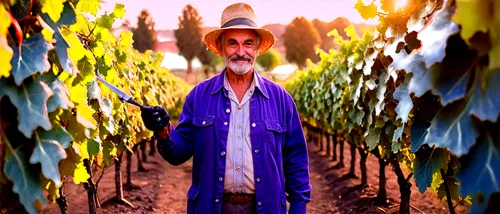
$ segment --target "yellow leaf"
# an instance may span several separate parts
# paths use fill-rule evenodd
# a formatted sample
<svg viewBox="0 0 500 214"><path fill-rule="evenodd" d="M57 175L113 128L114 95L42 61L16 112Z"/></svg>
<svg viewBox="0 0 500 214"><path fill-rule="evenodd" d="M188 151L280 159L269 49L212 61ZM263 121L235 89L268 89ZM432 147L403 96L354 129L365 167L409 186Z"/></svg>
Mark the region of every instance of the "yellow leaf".
<svg viewBox="0 0 500 214"><path fill-rule="evenodd" d="M81 85L77 85L70 88L70 100L75 103L83 103L87 101L87 90Z"/></svg>
<svg viewBox="0 0 500 214"><path fill-rule="evenodd" d="M45 40L50 41L54 38L53 37L54 32L46 28L44 28L41 33L42 33L43 36Z"/></svg>
<svg viewBox="0 0 500 214"><path fill-rule="evenodd" d="M73 182L78 185L78 184L86 182L89 177L90 179L90 175L87 172L85 167L83 164L83 162L82 162L78 164L74 172L73 177Z"/></svg>
<svg viewBox="0 0 500 214"><path fill-rule="evenodd" d="M13 52L7 42L6 35L8 28L10 25L10 19L8 13L4 7L3 4L0 4L0 66L0 78L5 77L9 77L10 75L10 71L12 68L10 61L11 61L13 54Z"/></svg>
<svg viewBox="0 0 500 214"><path fill-rule="evenodd" d="M101 7L100 0L79 0L76 8L82 11L82 12L86 12L90 13L95 16L96 16L98 11Z"/></svg>
<svg viewBox="0 0 500 214"><path fill-rule="evenodd" d="M78 122L86 127L86 128L95 129L96 125L96 122L92 115L95 111L89 106L85 104L81 104L77 106L77 118Z"/></svg>
<svg viewBox="0 0 500 214"><path fill-rule="evenodd" d="M51 19L55 22L56 22L60 19L61 13L63 10L64 4L63 6L64 1L62 0L42 0L42 11L43 13L47 13Z"/></svg>
<svg viewBox="0 0 500 214"><path fill-rule="evenodd" d="M7 43L7 41L4 35L0 35L0 66L1 64L0 68L0 78L4 77L8 77L10 76L10 72L12 68L11 64L11 60L13 55L13 51Z"/></svg>
<svg viewBox="0 0 500 214"><path fill-rule="evenodd" d="M7 32L8 28L9 27L11 23L8 13L3 4L0 4L0 36L5 36Z"/></svg>
<svg viewBox="0 0 500 214"><path fill-rule="evenodd" d="M491 7L490 3L495 2L488 0L477 0L473 1L467 0L457 0L456 2L457 6L456 13L452 16L452 20L456 23L462 26L461 33L462 38L467 42L478 31L487 32L490 25L495 25L495 23L492 23L493 19L492 15L487 11L490 11L489 7ZM494 13L496 11L490 10Z"/></svg>
<svg viewBox="0 0 500 214"><path fill-rule="evenodd" d="M84 48L82 44L74 33L67 29L62 27L61 32L64 38L68 43L70 47L68 50L68 53L73 62L77 62L85 56L86 49Z"/></svg>

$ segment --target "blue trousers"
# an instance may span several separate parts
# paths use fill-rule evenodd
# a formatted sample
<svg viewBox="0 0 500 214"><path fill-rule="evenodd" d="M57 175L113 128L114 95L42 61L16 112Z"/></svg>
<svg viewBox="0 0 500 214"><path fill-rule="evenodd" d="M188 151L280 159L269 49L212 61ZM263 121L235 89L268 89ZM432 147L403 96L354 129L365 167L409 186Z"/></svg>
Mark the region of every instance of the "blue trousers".
<svg viewBox="0 0 500 214"><path fill-rule="evenodd" d="M251 202L243 204L234 204L230 203L227 201L223 200L222 207L222 214L256 214L257 212L256 208L256 204L255 202Z"/></svg>

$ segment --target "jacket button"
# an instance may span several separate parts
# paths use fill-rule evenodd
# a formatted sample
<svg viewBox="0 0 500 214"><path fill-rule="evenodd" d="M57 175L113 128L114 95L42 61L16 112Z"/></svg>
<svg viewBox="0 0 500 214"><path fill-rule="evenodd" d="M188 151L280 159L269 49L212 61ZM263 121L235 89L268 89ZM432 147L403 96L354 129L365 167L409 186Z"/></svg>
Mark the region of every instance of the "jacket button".
<svg viewBox="0 0 500 214"><path fill-rule="evenodd" d="M226 113L230 113L231 110L230 109L226 109Z"/></svg>
<svg viewBox="0 0 500 214"><path fill-rule="evenodd" d="M224 151L223 150L220 154L222 155L220 156L223 156L227 153Z"/></svg>
<svg viewBox="0 0 500 214"><path fill-rule="evenodd" d="M254 152L257 153L260 151L257 149L255 149Z"/></svg>
<svg viewBox="0 0 500 214"><path fill-rule="evenodd" d="M228 122L224 122L224 125L228 125Z"/></svg>
<svg viewBox="0 0 500 214"><path fill-rule="evenodd" d="M252 123L252 127L256 127L256 123Z"/></svg>
<svg viewBox="0 0 500 214"><path fill-rule="evenodd" d="M260 206L263 204L260 202L256 203Z"/></svg>
<svg viewBox="0 0 500 214"><path fill-rule="evenodd" d="M259 182L260 182L260 178L257 178L256 181Z"/></svg>
<svg viewBox="0 0 500 214"><path fill-rule="evenodd" d="M221 177L219 177L219 181L222 181L224 179Z"/></svg>
<svg viewBox="0 0 500 214"><path fill-rule="evenodd" d="M215 202L218 203L219 201L219 199L215 199Z"/></svg>
<svg viewBox="0 0 500 214"><path fill-rule="evenodd" d="M205 125L206 123L206 121L203 121L202 124Z"/></svg>

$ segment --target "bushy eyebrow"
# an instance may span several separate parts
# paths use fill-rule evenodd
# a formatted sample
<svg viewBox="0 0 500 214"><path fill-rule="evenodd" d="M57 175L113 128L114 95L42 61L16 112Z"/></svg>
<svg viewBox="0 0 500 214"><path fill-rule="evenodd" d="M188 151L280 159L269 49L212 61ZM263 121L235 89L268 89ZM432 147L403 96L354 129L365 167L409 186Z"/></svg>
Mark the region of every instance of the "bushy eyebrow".
<svg viewBox="0 0 500 214"><path fill-rule="evenodd" d="M245 40L244 43L246 43L250 42L255 43L255 39L250 38L250 39ZM235 42L236 43L237 42L236 39L230 38L226 41L227 43L231 42Z"/></svg>

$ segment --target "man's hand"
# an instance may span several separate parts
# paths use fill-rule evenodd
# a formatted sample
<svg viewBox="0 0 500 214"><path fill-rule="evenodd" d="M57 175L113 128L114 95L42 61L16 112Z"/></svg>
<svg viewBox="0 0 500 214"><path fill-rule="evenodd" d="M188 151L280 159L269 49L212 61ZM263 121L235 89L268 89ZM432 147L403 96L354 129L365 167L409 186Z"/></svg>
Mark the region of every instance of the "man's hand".
<svg viewBox="0 0 500 214"><path fill-rule="evenodd" d="M166 108L164 108L160 106L150 107L152 106L147 106L141 109L141 115L144 123L147 129L154 131L162 131L169 123L170 119L169 115L165 109Z"/></svg>

